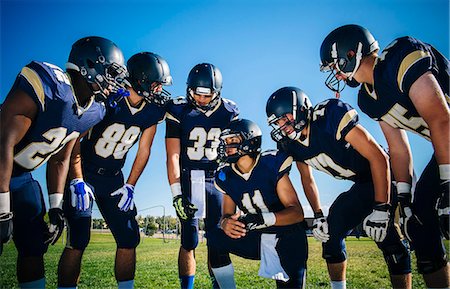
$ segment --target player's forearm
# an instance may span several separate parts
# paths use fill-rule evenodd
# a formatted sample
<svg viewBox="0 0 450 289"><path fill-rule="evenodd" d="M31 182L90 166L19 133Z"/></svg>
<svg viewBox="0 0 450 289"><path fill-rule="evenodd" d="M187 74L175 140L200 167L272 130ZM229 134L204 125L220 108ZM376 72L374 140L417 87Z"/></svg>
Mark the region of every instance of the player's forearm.
<svg viewBox="0 0 450 289"><path fill-rule="evenodd" d="M64 192L64 188L69 168L69 160L64 160L62 161L57 159L53 160L50 158L47 164L47 184L48 192L51 193L55 192L62 193Z"/></svg>
<svg viewBox="0 0 450 289"><path fill-rule="evenodd" d="M396 182L403 182L411 184L412 183L413 167L413 160L408 146L408 149L402 150L390 150L390 161L392 172L394 176Z"/></svg>
<svg viewBox="0 0 450 289"><path fill-rule="evenodd" d="M390 175L390 169L388 161L388 156L384 152L380 151L379 153L374 155L371 159L369 159L372 177L374 185L375 195L375 202L384 203L389 203L390 189L390 184L391 180Z"/></svg>
<svg viewBox="0 0 450 289"><path fill-rule="evenodd" d="M446 164L450 164L450 136L449 131L450 127L449 122L450 121L448 117L442 117L442 118L431 123L429 125L431 133L431 138L435 153L436 160L439 165Z"/></svg>
<svg viewBox="0 0 450 289"><path fill-rule="evenodd" d="M135 186L138 180L145 168L148 162L150 155L150 149L139 149L135 159L133 163L131 171L129 176L127 180L127 183L132 185Z"/></svg>
<svg viewBox="0 0 450 289"><path fill-rule="evenodd" d="M294 224L300 222L304 220L304 215L303 210L301 206L291 206L287 207L281 211L275 213L276 220L275 225L276 226L284 226Z"/></svg>
<svg viewBox="0 0 450 289"><path fill-rule="evenodd" d="M83 178L81 150L80 137L76 141L71 154L70 160L69 171L68 175L70 180L78 178Z"/></svg>
<svg viewBox="0 0 450 289"><path fill-rule="evenodd" d="M10 181L13 165L13 145L2 141L0 144L0 192L4 192L9 191Z"/></svg>
<svg viewBox="0 0 450 289"><path fill-rule="evenodd" d="M303 180L302 178L302 183L305 195L313 211L313 212L317 212L322 209L321 208L320 200L317 186L316 186L315 182L307 181L309 180Z"/></svg>

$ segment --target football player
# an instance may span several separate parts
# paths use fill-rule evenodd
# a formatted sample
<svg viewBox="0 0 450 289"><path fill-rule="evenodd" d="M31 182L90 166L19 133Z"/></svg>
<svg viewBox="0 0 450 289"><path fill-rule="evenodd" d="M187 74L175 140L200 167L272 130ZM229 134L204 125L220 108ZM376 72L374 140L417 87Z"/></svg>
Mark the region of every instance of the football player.
<svg viewBox="0 0 450 289"><path fill-rule="evenodd" d="M418 271L422 274L428 287L439 288L449 288L450 278L445 248L441 237L449 238L449 222L450 148L449 129L450 115L448 106L449 102L449 61L432 46L412 37L397 38L378 55L379 45L371 33L366 29L358 25L345 25L334 30L324 39L320 51L322 71L331 71L326 83L329 88L338 93L344 88L345 84L355 88L362 83L358 97L358 104L363 112L379 122L388 144L392 163L392 170L397 182L398 198L401 210L400 221L404 234L410 241L416 252ZM405 130L415 133L432 142L434 153L412 192L413 182L413 162L410 147Z"/></svg>
<svg viewBox="0 0 450 289"><path fill-rule="evenodd" d="M254 122L244 119L239 119L231 122L221 134L221 143L219 149L219 156L227 164L217 171L215 180L216 186L223 194L223 204L220 228L215 228L209 232L208 243L220 250L221 254L232 253L248 259L261 260L259 275L268 278L275 279L277 288L304 288L305 284L307 253L307 240L305 230L306 226L302 208L289 178L289 173L293 159L286 154L276 150L261 152L262 133L260 129ZM212 272L230 271L230 275L234 272L227 266L223 266L218 259L211 259ZM222 288L236 288L235 284L220 284Z"/></svg>
<svg viewBox="0 0 450 289"><path fill-rule="evenodd" d="M90 239L92 204L83 204L78 196L93 194L99 208L115 239L117 246L114 272L119 288L133 288L136 262L136 248L140 241L139 229L136 219L137 210L134 204L134 192L135 186L147 163L158 123L164 120L165 111L164 107L169 95L161 86L173 84L167 62L156 53L142 52L132 56L127 63L129 86L129 96L121 99L114 99L115 105L108 106L104 119L90 130L79 146L75 146L69 175L71 179L64 205L65 214L68 222L67 243L59 263L58 274L58 288L76 288L79 278L82 255ZM139 147L130 173L125 183L122 170L129 150L137 141ZM81 149L80 155L77 149Z"/></svg>
<svg viewBox="0 0 450 289"><path fill-rule="evenodd" d="M391 281L394 288L411 288L410 257L407 241L403 242L394 226L393 215L395 208L390 206L391 179L388 157L372 137L358 122L357 112L347 104L335 99L329 99L312 107L308 96L297 87L283 87L272 94L267 101L266 111L269 123L273 128L271 135L278 143L279 148L293 157L300 173L304 192L314 212L313 233L314 237L323 243L323 257L326 261L332 288L346 288L346 261L347 257L344 239L350 231L362 222L367 235L376 241L377 245L382 251L391 276ZM319 192L312 174L311 167L324 172L338 179L345 179L355 182L348 192L341 193L332 204L327 218L323 215L319 199Z"/></svg>
<svg viewBox="0 0 450 289"><path fill-rule="evenodd" d="M105 113L104 103L110 93L117 91L126 75L126 68L121 50L110 40L99 37L87 37L79 40L73 44L66 67L67 74L57 66L44 62L33 61L24 67L18 75L1 108L0 164L0 246L10 238L11 233L18 252L17 263L17 279L21 288L45 288L43 255L47 250L49 244L55 244L63 230L64 222L62 206L64 186L69 166L70 153L78 136L86 131L101 120ZM46 211L41 187L32 177L31 172L47 161L47 188L49 195L49 228L43 220Z"/></svg>
<svg viewBox="0 0 450 289"><path fill-rule="evenodd" d="M220 134L223 128L227 126L231 120L237 117L238 111L234 102L221 97L222 79L221 73L217 67L208 63L202 63L193 67L188 76L186 97L177 98L168 103L166 118L166 140L168 180L171 188L175 210L181 222L181 244L178 261L178 265L181 288L193 288L196 265L194 255L194 251L198 243L198 219L206 216L205 223L205 231L218 226L221 215L222 194L214 186L214 172L218 165L216 161ZM215 258L215 253L208 247L208 259ZM231 260L226 256L223 261L226 265L231 264ZM217 284L213 278L213 286L217 287ZM216 276L216 280L223 277Z"/></svg>

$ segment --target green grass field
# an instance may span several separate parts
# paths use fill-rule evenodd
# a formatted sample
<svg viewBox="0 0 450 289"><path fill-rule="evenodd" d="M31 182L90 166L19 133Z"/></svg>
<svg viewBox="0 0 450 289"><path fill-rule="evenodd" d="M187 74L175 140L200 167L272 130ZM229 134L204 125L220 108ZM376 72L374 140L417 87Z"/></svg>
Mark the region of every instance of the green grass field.
<svg viewBox="0 0 450 289"><path fill-rule="evenodd" d="M137 249L137 269L135 283L135 288L178 288L177 258L179 245L179 241L175 240L164 243L161 239L145 238ZM390 284L387 269L382 256L374 242L367 238L356 239L350 236L347 240L348 259L347 280L347 288L389 288ZM111 235L94 233L90 243L84 255L81 280L78 288L116 288L116 283L113 272L115 244ZM238 288L258 289L265 288L275 288L274 281L262 278L257 276L259 262L232 256ZM309 237L309 252L307 282L307 288L329 288L328 276L325 263L321 256L321 248L320 243ZM0 288L14 288L18 285L15 278L16 250L11 241L5 246L3 254L0 258ZM56 288L56 273L58 261L63 248L62 241L55 246L51 246L45 258L46 268L47 288ZM200 243L196 253L197 263L196 288L211 288L206 264L206 243ZM413 256L413 288L425 288L422 278L416 271L415 260Z"/></svg>

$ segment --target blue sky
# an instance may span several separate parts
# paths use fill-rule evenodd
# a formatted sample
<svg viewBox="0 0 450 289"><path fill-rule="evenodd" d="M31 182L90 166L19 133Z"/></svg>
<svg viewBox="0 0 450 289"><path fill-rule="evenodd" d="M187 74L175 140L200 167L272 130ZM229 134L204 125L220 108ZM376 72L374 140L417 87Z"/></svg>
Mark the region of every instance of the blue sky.
<svg viewBox="0 0 450 289"><path fill-rule="evenodd" d="M283 86L297 86L305 91L315 104L334 95L323 85L326 75L319 71L319 50L322 40L330 31L339 26L352 23L364 26L370 30L383 48L398 36L410 35L432 44L449 58L449 0L331 1L266 0L194 1L83 1L42 1L0 0L0 103L4 100L17 74L23 66L32 60L46 61L64 68L72 43L83 36L96 35L110 38L122 49L126 58L138 52L147 51L155 52L167 60L171 69L174 83L169 89L173 96L184 95L187 73L196 63L207 62L215 64L222 72L224 80L222 95L235 101L240 108L242 117L251 119L259 124L263 132L263 149L276 147L270 138L265 113L265 102L272 92ZM159 205L165 206L167 214L175 215L165 169L164 125L160 125L153 145L151 159L137 185L135 198L138 210ZM337 195L350 187L350 182L335 180L322 173L315 173L323 205L326 210ZM416 172L421 172L431 157L432 151L431 143L409 133L415 164ZM360 113L361 124L365 126L382 145L386 143L377 124ZM307 216L313 216L303 193L297 171L294 167L291 177ZM340 98L349 103L359 111L356 104L357 90L346 88ZM35 178L45 187L45 165L34 172ZM127 176L136 151L137 145L129 152L124 171ZM161 215L163 211L160 207L143 211L142 214Z"/></svg>

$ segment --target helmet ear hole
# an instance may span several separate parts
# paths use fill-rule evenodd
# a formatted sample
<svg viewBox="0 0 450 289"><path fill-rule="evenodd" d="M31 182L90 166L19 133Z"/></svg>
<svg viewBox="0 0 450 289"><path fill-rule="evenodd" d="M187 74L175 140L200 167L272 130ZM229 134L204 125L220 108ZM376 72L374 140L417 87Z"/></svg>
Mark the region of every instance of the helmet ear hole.
<svg viewBox="0 0 450 289"><path fill-rule="evenodd" d="M356 54L353 50L349 50L347 53L347 58L350 60L354 58Z"/></svg>
<svg viewBox="0 0 450 289"><path fill-rule="evenodd" d="M87 59L86 61L88 68L90 68L91 69L95 67L95 63L90 59Z"/></svg>

